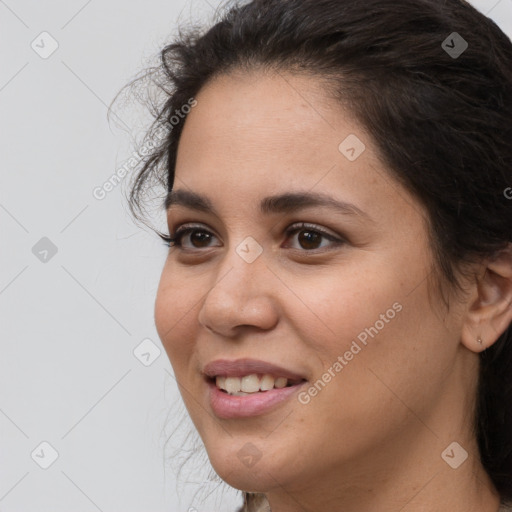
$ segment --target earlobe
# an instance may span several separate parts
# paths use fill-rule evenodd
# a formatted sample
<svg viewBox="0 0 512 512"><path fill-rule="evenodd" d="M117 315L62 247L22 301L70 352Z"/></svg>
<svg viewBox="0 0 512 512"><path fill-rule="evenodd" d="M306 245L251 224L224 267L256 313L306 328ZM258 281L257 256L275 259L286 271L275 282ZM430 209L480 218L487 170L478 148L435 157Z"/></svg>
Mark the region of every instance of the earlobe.
<svg viewBox="0 0 512 512"><path fill-rule="evenodd" d="M461 341L464 346L473 352L478 353L482 352L494 343L499 337L498 335L493 341L489 341L482 336L474 333L478 332L478 328L471 322L466 322L463 327L461 335Z"/></svg>
<svg viewBox="0 0 512 512"><path fill-rule="evenodd" d="M484 270L475 284L475 291L469 302L466 316L461 335L461 341L470 351L481 352L496 342L499 338L512 324L512 244L509 244L506 249L501 250L494 257L483 262Z"/></svg>

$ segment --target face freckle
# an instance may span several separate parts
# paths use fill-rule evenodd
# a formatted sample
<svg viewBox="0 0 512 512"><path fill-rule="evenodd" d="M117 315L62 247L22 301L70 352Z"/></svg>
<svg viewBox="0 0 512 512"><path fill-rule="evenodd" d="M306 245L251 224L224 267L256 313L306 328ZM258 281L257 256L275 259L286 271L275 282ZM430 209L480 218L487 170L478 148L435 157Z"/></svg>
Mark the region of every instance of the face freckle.
<svg viewBox="0 0 512 512"><path fill-rule="evenodd" d="M270 475L279 475L280 485L328 479L330 474L342 475L349 484L352 473L342 467L350 465L354 474L372 470L368 454L395 449L399 452L425 445L430 451L432 441L422 444L417 417L429 417L434 425L447 405L439 400L449 379L442 371L456 355L454 336L458 326L451 316L442 322L429 304L427 282L432 260L423 207L395 181L380 160L371 138L349 113L322 95L322 87L314 78L291 76L234 74L217 78L197 94L198 104L186 119L180 142L176 167L175 190L188 190L208 199L216 213L172 205L170 216L177 225L190 222L218 237L207 249L172 248L163 269L155 306L155 323L178 380L186 389L183 398L216 471L235 487L267 490L277 485ZM268 362L305 377L300 401L298 391L265 413L243 418L219 418L211 407L210 388L200 370L217 359L237 360L246 358ZM358 208L364 215L333 210L325 205L302 208L292 212L262 214L260 204L265 197L290 193L322 194ZM285 238L286 227L300 221L331 234L345 235L349 243L331 246L326 237L316 255L301 246L298 233ZM365 149L353 162L340 152L339 144L351 133L364 143ZM245 444L252 443L262 455L256 464L257 474L242 463ZM241 251L250 236L256 243L245 252L262 250L252 261ZM181 240L192 248L190 235Z"/></svg>

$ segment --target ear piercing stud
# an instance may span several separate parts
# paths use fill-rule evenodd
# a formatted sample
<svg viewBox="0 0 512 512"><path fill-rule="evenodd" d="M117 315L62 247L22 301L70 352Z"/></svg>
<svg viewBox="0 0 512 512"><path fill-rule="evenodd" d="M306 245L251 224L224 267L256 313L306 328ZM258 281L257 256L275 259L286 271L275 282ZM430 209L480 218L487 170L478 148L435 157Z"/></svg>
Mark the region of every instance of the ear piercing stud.
<svg viewBox="0 0 512 512"><path fill-rule="evenodd" d="M481 345L482 345L483 342L481 338L479 336L477 339L477 343Z"/></svg>

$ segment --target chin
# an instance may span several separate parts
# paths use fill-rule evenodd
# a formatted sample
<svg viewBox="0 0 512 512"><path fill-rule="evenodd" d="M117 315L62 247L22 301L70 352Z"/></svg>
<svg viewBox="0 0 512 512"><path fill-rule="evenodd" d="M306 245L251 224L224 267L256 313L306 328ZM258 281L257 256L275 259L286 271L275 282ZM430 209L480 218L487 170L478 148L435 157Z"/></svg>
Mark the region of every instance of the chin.
<svg viewBox="0 0 512 512"><path fill-rule="evenodd" d="M230 446L218 445L214 447L206 445L209 459L212 466L219 477L231 486L242 491L251 492L267 492L276 486L281 484L291 476L287 474L283 474L283 470L286 466L281 460L283 453L280 453L280 458L276 457L276 450L269 447L270 454L266 457L263 452L258 451L250 441L242 441L232 440ZM261 442L255 441L261 447Z"/></svg>
<svg viewBox="0 0 512 512"><path fill-rule="evenodd" d="M258 493L263 493L267 492L276 486L277 482L272 476L281 474L274 467L268 468L261 466L257 468L236 467L232 464L223 464L220 466L210 461L214 469L221 479L232 487L241 491ZM279 478L279 483L282 483Z"/></svg>

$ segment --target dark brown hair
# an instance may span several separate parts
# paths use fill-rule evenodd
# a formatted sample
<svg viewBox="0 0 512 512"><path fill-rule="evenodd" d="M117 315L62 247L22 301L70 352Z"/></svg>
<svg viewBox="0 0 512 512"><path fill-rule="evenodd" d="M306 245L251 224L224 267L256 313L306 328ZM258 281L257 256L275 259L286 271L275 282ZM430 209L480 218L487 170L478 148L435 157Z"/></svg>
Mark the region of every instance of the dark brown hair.
<svg viewBox="0 0 512 512"><path fill-rule="evenodd" d="M426 207L429 217L431 243L434 250L437 274L455 289L460 286L458 272L464 264L490 256L512 241L512 201L506 198L505 190L512 186L512 42L493 21L462 0L255 0L248 2L233 2L210 28L192 27L161 50L161 65L149 73L163 94L163 100L155 110L156 118L148 137L153 137L157 130L165 134L140 168L129 197L131 211L138 219L142 218L145 193L158 183L168 192L173 188L177 149L184 122L174 125L170 119L213 78L229 72L259 69L305 73L325 79L327 93L350 107L358 120L372 136L382 158L397 179ZM510 325L496 343L481 353L475 427L483 464L503 499L512 499L512 329ZM464 39L468 47L459 56L449 49L461 49Z"/></svg>

